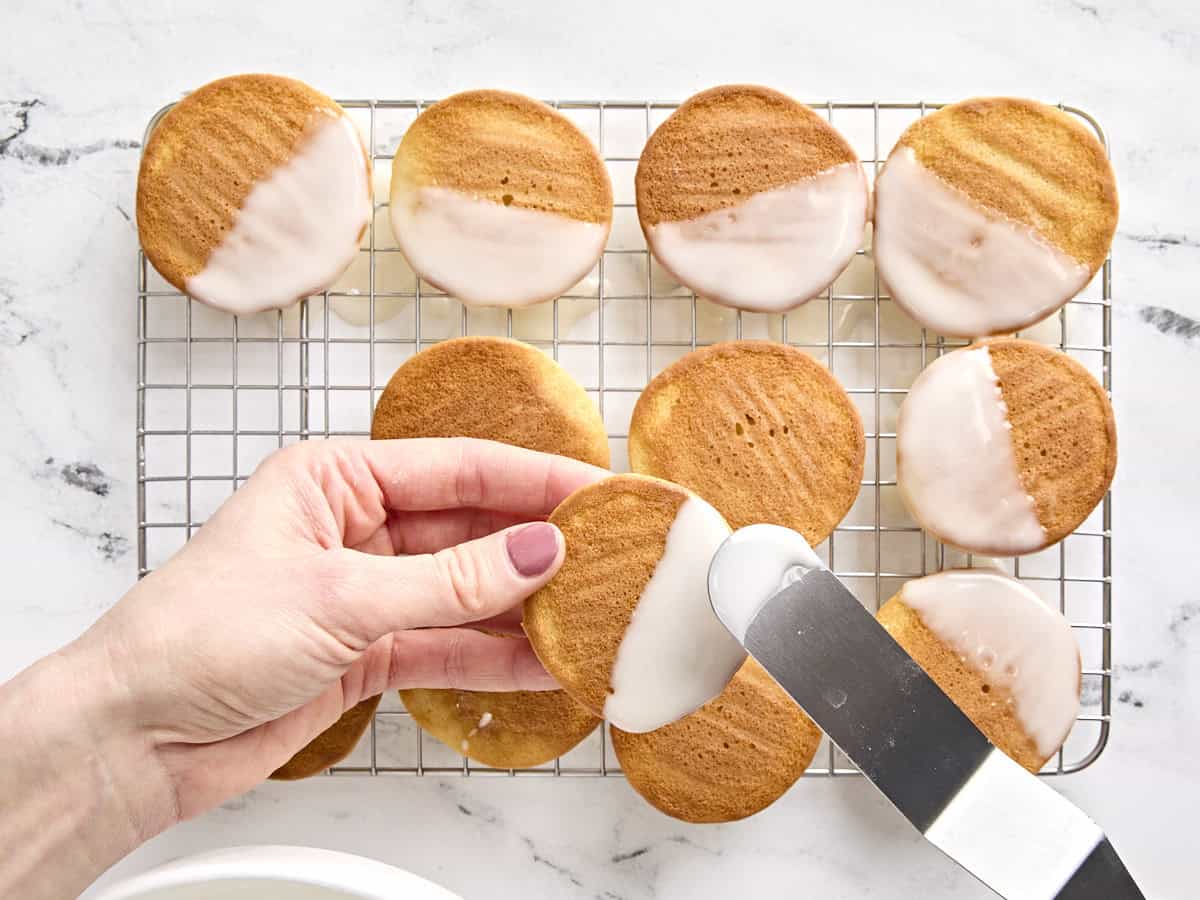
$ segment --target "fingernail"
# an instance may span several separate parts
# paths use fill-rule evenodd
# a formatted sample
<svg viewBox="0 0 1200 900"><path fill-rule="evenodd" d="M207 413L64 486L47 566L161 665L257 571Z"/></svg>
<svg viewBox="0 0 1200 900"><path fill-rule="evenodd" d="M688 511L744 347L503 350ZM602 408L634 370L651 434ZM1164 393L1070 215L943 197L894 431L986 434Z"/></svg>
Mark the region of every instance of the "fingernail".
<svg viewBox="0 0 1200 900"><path fill-rule="evenodd" d="M510 533L507 538L507 551L514 568L524 577L534 577L542 574L551 566L558 554L559 540L557 527L540 521Z"/></svg>

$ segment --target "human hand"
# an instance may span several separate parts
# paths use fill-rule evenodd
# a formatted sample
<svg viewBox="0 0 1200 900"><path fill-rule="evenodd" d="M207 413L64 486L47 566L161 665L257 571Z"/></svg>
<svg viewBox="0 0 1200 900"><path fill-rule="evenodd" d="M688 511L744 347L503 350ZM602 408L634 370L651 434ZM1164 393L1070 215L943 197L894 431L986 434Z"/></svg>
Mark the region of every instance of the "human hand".
<svg viewBox="0 0 1200 900"><path fill-rule="evenodd" d="M145 736L174 796L174 818L187 818L247 789L262 780L354 704L388 689L419 686L496 690L555 689L525 640L491 636L461 626L469 622L519 634L520 602L549 579L564 558L562 535L549 523L516 525L546 516L568 493L606 473L582 463L489 442L453 439L299 444L273 455L169 563L142 580L79 643L101 648L125 694L130 726Z"/></svg>

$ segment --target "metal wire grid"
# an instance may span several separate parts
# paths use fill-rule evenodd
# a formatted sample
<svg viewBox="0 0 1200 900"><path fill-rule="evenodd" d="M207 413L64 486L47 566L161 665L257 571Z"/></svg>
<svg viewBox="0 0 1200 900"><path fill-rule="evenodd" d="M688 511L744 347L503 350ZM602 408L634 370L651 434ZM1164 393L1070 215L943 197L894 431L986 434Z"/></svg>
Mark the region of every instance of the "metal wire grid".
<svg viewBox="0 0 1200 900"><path fill-rule="evenodd" d="M296 312L270 312L248 321L225 315L226 332L217 337L200 333L195 317L213 313L160 281L139 249L137 300L137 516L139 578L203 524L194 498L200 489L234 491L268 450L299 440L369 435L369 417L387 375L377 376L376 356L388 348L408 355L447 335L421 329L431 304L449 302L418 280L396 291L376 283L381 261L399 250L376 243L387 190L376 192L376 211L361 256L366 259L365 288L333 289L300 302ZM846 384L868 427L868 470L857 509L835 531L821 549L831 567L874 609L904 581L950 565L973 563L925 535L914 523L891 523L882 497L896 482L882 475L895 456L882 450L896 435L883 429L883 416L900 403L916 371L890 371L895 351L920 354L920 365L963 343L919 330L919 338L893 339L886 324L891 300L881 290L869 253L861 249L852 265L865 265L867 290L843 291L840 280L800 310L825 309L824 327L796 324L796 313L780 316L729 315L712 334L703 334L705 314L722 312L677 289L655 289L656 266L637 233L638 246L610 246L598 264L596 287L553 302L549 334L525 336L508 309L480 325L463 306L458 333L494 333L529 340L560 360L574 348L595 349L595 378L580 377L610 423L607 406L635 399L641 387L607 382L605 354L644 350L643 384L672 359L698 346L744 335L773 337L819 356L838 373L838 353L865 354L870 385ZM1111 733L1111 495L1083 527L1067 540L1035 557L1013 560L1007 568L1067 614L1084 654L1084 708L1066 745L1046 767L1044 775L1079 771L1098 759ZM371 725L368 741L329 774L620 776L603 729L566 757L536 770L501 770L482 767L428 739L397 702L385 700ZM636 166L640 144L677 104L641 101L551 101L590 132L611 170ZM1111 257L1094 283L1051 320L1058 334L1035 336L1089 363L1111 393ZM877 172L892 143L881 143L881 129L897 133L910 120L942 106L937 103L812 103L855 143L869 171ZM415 118L431 101L349 100L340 104L361 120L376 165L389 166L399 134L383 134L378 120L392 113ZM364 334L331 337L331 298L354 298L368 307ZM560 308L575 298L594 304L596 337L582 340L560 325ZM274 354L274 384L239 378L240 350L259 344ZM605 311L629 301L644 303L644 335L628 337L605 325ZM275 427L243 427L239 395L274 394ZM366 356L370 374L366 382L332 383L331 350ZM681 303L689 338L654 338L656 305ZM346 392L365 394L368 403L351 427L331 428L331 397L342 399ZM376 310L396 301L411 305L413 332L391 337ZM203 380L193 355L229 347L229 380ZM207 427L193 415L200 394L220 396L229 410L229 426ZM227 438L228 472L200 471L198 441ZM827 740L808 773L838 776L859 774ZM620 257L631 257L644 278L635 290L614 290L605 273ZM896 535L919 540L919 567L889 566L887 543ZM182 380L159 380L150 359L162 344L172 355L171 369L182 365ZM175 304L177 332L162 336L151 333L157 304ZM616 118L638 124L637 145L609 146ZM147 417L154 400L164 401L183 420L163 428ZM1059 105L1091 128L1107 149L1105 132L1086 111ZM1085 339L1076 339L1068 327L1080 312L1092 313ZM623 455L627 423L609 430L618 463ZM869 334L844 335L846 319L864 318ZM174 502L148 503L148 495L166 488L178 488ZM632 197L618 190L615 216L633 213ZM149 551L160 534L175 535L156 554ZM1080 575L1080 554L1073 540L1089 545ZM156 445L158 440L176 440L175 453ZM153 117L147 135L168 108ZM1090 595L1077 602L1079 588Z"/></svg>

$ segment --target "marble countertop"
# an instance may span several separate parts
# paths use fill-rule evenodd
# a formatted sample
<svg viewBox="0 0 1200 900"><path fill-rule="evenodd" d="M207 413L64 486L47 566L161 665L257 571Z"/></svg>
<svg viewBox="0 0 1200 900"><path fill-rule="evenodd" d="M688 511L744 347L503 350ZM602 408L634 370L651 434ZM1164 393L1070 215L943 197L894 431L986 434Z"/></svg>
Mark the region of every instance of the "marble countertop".
<svg viewBox="0 0 1200 900"><path fill-rule="evenodd" d="M1200 567L1192 522L1200 490L1200 431L1192 389L1200 380L1200 226L1192 199L1200 194L1200 14L1193 3L1045 0L996 9L994 4L862 4L852 7L742 2L700 12L697 4L608 2L564 13L562 3L379 3L309 12L303 3L7 3L0 15L0 481L0 556L9 574L0 599L0 679L73 637L122 594L135 577L135 230L132 203L140 137L150 115L168 99L217 76L255 69L296 75L334 96L436 96L474 86L503 86L538 96L682 99L703 86L732 81L766 82L805 99L949 99L1005 92L1073 103L1094 113L1109 132L1124 207L1114 250L1114 393L1122 446L1114 504L1114 710L1111 742L1096 765L1051 783L1104 825L1149 897L1195 896L1193 813L1200 800L1194 748L1200 744ZM114 870L126 874L184 853L236 843L304 843L359 852L411 868L467 896L606 898L774 896L967 898L989 894L920 839L861 779L805 779L773 808L741 824L701 827L681 825L649 809L620 779L351 778L268 785L155 839Z"/></svg>

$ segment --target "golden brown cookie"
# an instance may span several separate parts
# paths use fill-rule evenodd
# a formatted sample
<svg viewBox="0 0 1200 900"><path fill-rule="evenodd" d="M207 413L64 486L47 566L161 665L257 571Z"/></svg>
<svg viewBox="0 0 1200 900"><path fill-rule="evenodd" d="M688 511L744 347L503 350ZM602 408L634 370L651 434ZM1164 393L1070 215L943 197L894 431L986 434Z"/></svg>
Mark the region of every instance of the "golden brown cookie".
<svg viewBox="0 0 1200 900"><path fill-rule="evenodd" d="M652 133L640 158L635 181L638 215L649 246L660 263L688 288L719 303L749 310L777 312L791 308L824 290L845 267L861 243L869 211L869 188L854 150L829 123L806 106L772 89L750 85L731 85L705 90L686 101Z"/></svg>
<svg viewBox="0 0 1200 900"><path fill-rule="evenodd" d="M979 342L936 359L919 375L902 404L897 425L897 480L901 496L916 520L941 540L965 550L992 555L1013 555L1034 552L1060 541L1082 523L1107 492L1116 467L1116 433L1112 409L1104 389L1080 363L1058 350L1025 340L997 339Z"/></svg>
<svg viewBox="0 0 1200 900"><path fill-rule="evenodd" d="M459 436L495 440L533 450L567 456L606 468L611 464L606 430L595 403L572 377L548 355L531 346L509 339L489 337L464 337L437 343L407 361L396 370L377 403L372 423L372 439Z"/></svg>
<svg viewBox="0 0 1200 900"><path fill-rule="evenodd" d="M1036 101L1011 98L980 98L953 104L918 120L903 133L876 181L874 253L880 275L894 298L919 322L943 334L971 337L1014 332L1046 317L1082 289L1105 261L1117 224L1118 202L1115 178L1102 144L1077 118Z"/></svg>
<svg viewBox="0 0 1200 900"><path fill-rule="evenodd" d="M372 424L372 438L452 437L459 436L494 440L534 450L567 456L607 468L611 459L604 425L594 402L560 365L536 348L513 340L487 337L466 337L434 344L403 364L394 374L377 405ZM490 693L440 689L401 690L401 698L421 727L453 749L487 765L510 768L537 766L569 750L593 730L599 721L562 691ZM478 725L486 712L490 714L487 727Z"/></svg>
<svg viewBox="0 0 1200 900"><path fill-rule="evenodd" d="M570 120L544 103L515 93L479 89L458 94L436 103L418 117L402 139L393 162L390 218L398 244L415 271L430 283L469 304L521 306L560 295L583 277L597 261L607 238L612 218L612 190L606 167L590 141Z"/></svg>
<svg viewBox="0 0 1200 900"><path fill-rule="evenodd" d="M560 504L548 519L563 531L567 558L554 578L525 602L524 628L538 657L563 688L594 713L628 731L646 732L675 720L700 707L724 688L744 658L744 652L718 621L708 601L706 577L711 557L730 532L717 510L678 485L645 476L619 474L576 491Z"/></svg>
<svg viewBox="0 0 1200 900"><path fill-rule="evenodd" d="M750 816L774 802L806 771L820 742L821 732L754 659L748 659L724 691L701 709L679 721L646 734L631 734L611 728L614 751L631 786L652 805L669 816L688 822L711 823L732 821Z"/></svg>
<svg viewBox="0 0 1200 900"><path fill-rule="evenodd" d="M301 296L328 287L353 260L371 213L369 160L357 130L336 102L301 82L277 75L238 75L213 82L188 95L163 116L151 134L142 155L137 188L137 218L139 237L150 263L175 287L219 308L239 314L285 306Z"/></svg>
<svg viewBox="0 0 1200 900"><path fill-rule="evenodd" d="M864 465L865 441L860 416L844 390L826 369L801 350L767 341L736 341L695 350L661 372L640 395L630 424L629 457L633 471L669 479L694 491L714 505L735 529L754 523L777 523L798 531L814 547L826 538L850 508L858 494Z"/></svg>
<svg viewBox="0 0 1200 900"><path fill-rule="evenodd" d="M270 775L270 779L278 780L298 780L318 774L347 757L370 726L373 715L380 702L380 695L362 701L349 709L331 726L320 734L299 751L286 763Z"/></svg>
<svg viewBox="0 0 1200 900"><path fill-rule="evenodd" d="M1079 652L1069 626L1060 613L1049 608L1026 586L1002 573L986 570L952 570L909 582L877 612L880 623L969 718L1000 749L1030 771L1037 772L1063 744L1078 712L1081 679Z"/></svg>
<svg viewBox="0 0 1200 900"><path fill-rule="evenodd" d="M1046 531L1046 545L1058 542L1082 523L1103 498L1114 478L1117 459L1117 443L1114 413L1105 389L1082 364L1061 351L1027 340L1006 339L986 342L1002 391L1021 483L1033 498L1039 521Z"/></svg>
<svg viewBox="0 0 1200 900"><path fill-rule="evenodd" d="M482 764L497 768L526 768L538 766L566 753L590 734L601 721L561 691L496 693L450 690L410 689L399 692L405 707L422 729L448 746Z"/></svg>

